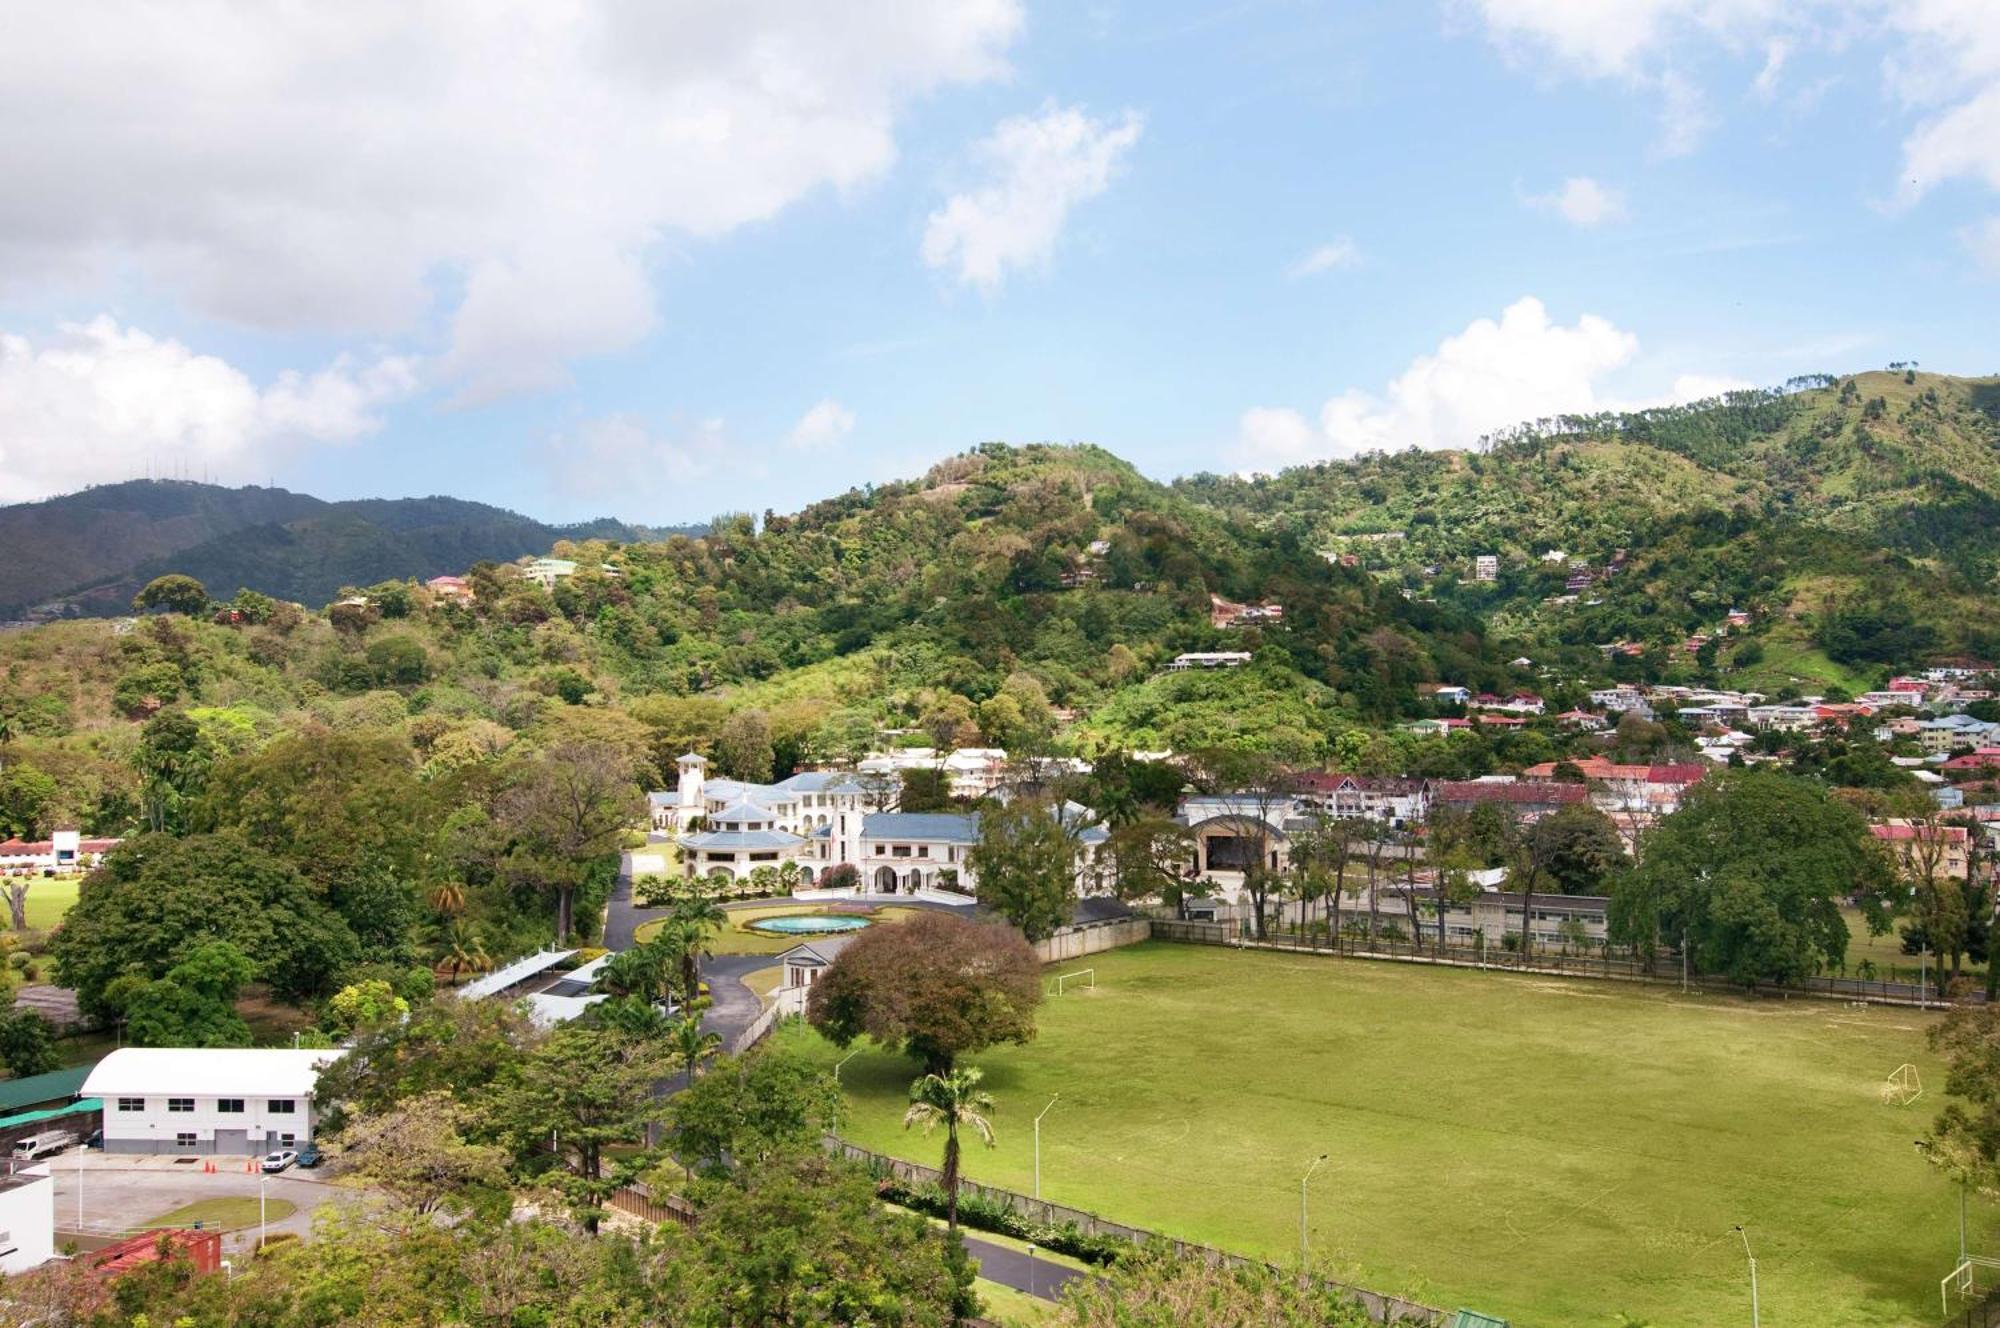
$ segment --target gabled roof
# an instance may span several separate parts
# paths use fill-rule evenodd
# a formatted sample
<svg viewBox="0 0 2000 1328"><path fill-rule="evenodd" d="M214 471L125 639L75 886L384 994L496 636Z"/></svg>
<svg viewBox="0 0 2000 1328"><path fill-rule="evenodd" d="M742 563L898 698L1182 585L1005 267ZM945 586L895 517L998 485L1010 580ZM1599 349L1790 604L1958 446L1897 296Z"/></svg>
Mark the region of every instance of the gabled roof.
<svg viewBox="0 0 2000 1328"><path fill-rule="evenodd" d="M778 830L725 831L700 832L682 839L683 847L703 851L725 851L786 850L804 842L801 836Z"/></svg>
<svg viewBox="0 0 2000 1328"><path fill-rule="evenodd" d="M824 964L831 964L839 953L859 938L859 933L851 932L847 934L813 938L805 941L781 953L778 957L780 962L814 961Z"/></svg>
<svg viewBox="0 0 2000 1328"><path fill-rule="evenodd" d="M709 816L710 822L718 825L743 822L770 822L774 817L774 813L767 808L747 800L743 800L728 805L724 809Z"/></svg>

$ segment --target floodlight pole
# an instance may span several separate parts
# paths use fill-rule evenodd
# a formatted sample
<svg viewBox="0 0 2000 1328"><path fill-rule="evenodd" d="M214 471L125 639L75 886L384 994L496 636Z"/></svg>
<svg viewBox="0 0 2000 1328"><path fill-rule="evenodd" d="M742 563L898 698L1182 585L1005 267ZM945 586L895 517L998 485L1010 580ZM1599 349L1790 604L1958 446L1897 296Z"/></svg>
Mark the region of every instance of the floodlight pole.
<svg viewBox="0 0 2000 1328"><path fill-rule="evenodd" d="M269 1175L260 1171L260 1191L259 1195L260 1217L260 1235L259 1248L260 1252L268 1246L268 1231L266 1197L266 1189Z"/></svg>
<svg viewBox="0 0 2000 1328"><path fill-rule="evenodd" d="M77 1231L81 1234L83 1230L84 1214L84 1156L90 1146L86 1143L79 1146L77 1154L76 1178L77 1182Z"/></svg>
<svg viewBox="0 0 2000 1328"><path fill-rule="evenodd" d="M1740 1224L1733 1228L1742 1239L1748 1264L1752 1305L1752 1328L1759 1328L1759 1307L1757 1273L1757 1265L1749 1243L1746 1229Z"/></svg>
<svg viewBox="0 0 2000 1328"><path fill-rule="evenodd" d="M1303 1274L1308 1260L1308 1218L1307 1199L1309 1182L1316 1169L1327 1160L1327 1154L1323 1153L1312 1161L1301 1181L1300 1210L1300 1267Z"/></svg>
<svg viewBox="0 0 2000 1328"><path fill-rule="evenodd" d="M1049 1102L1033 1121L1033 1197L1037 1200L1041 1200L1040 1133L1041 1120L1053 1107L1060 1096L1059 1092L1052 1096Z"/></svg>

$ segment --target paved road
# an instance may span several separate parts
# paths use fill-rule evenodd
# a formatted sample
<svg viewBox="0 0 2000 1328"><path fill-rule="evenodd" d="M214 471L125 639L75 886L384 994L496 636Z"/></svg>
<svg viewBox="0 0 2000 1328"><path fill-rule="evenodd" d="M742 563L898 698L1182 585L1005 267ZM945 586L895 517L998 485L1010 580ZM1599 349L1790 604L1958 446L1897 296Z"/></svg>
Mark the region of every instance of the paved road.
<svg viewBox="0 0 2000 1328"><path fill-rule="evenodd" d="M83 1229L94 1234L120 1234L197 1200L224 1197L258 1197L260 1174L243 1171L245 1157L218 1157L216 1174L205 1173L198 1164L176 1164L168 1157L135 1157L94 1153L86 1155L81 1178ZM264 1189L269 1201L284 1200L296 1206L292 1215L269 1222L271 1233L289 1232L301 1237L309 1236L314 1210L329 1202L356 1203L356 1192L329 1184L322 1176L297 1168L268 1178ZM72 1153L53 1158L51 1170L56 1183L54 1205L56 1224L65 1231L74 1229L77 1221L78 1161ZM225 1252L247 1251L258 1236L254 1226L224 1235Z"/></svg>
<svg viewBox="0 0 2000 1328"><path fill-rule="evenodd" d="M964 1233L960 1236L969 1253L979 1260L981 1277L1044 1299L1057 1299L1068 1282L1086 1275L1077 1270L1041 1259L1032 1260L1023 1252Z"/></svg>

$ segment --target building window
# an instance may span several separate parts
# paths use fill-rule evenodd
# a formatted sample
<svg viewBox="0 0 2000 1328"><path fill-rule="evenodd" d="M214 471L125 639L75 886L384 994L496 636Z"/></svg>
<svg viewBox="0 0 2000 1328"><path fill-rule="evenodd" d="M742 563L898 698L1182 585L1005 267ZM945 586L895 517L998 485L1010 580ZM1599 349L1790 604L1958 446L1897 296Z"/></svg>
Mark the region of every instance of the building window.
<svg viewBox="0 0 2000 1328"><path fill-rule="evenodd" d="M294 1114L296 1109L296 1101L291 1099L275 1099L267 1101L267 1111L274 1114Z"/></svg>
<svg viewBox="0 0 2000 1328"><path fill-rule="evenodd" d="M227 1114L239 1114L245 1112L245 1099L217 1099L217 1112Z"/></svg>
<svg viewBox="0 0 2000 1328"><path fill-rule="evenodd" d="M168 1109L170 1113L192 1113L194 1109L194 1099L169 1097L168 1102Z"/></svg>
<svg viewBox="0 0 2000 1328"><path fill-rule="evenodd" d="M928 859L930 856L930 849L928 845L918 845L916 851L917 858Z"/></svg>
<svg viewBox="0 0 2000 1328"><path fill-rule="evenodd" d="M293 1147L296 1142L296 1134L287 1132L280 1134L279 1139L281 1146L288 1148Z"/></svg>
<svg viewBox="0 0 2000 1328"><path fill-rule="evenodd" d="M120 1097L117 1101L117 1109L121 1112L143 1112L145 1108L145 1102L144 1098L128 1097Z"/></svg>
<svg viewBox="0 0 2000 1328"><path fill-rule="evenodd" d="M192 1132L181 1132L176 1134L176 1146L184 1148L191 1148L197 1145L197 1135Z"/></svg>

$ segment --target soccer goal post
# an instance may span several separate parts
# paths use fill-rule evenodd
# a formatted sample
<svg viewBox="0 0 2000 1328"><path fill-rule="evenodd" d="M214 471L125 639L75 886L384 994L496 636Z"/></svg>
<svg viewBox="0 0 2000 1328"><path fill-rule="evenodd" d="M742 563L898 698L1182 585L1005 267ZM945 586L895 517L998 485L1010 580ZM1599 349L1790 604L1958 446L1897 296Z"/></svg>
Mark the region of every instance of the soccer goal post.
<svg viewBox="0 0 2000 1328"><path fill-rule="evenodd" d="M1948 1318L1951 1313L1951 1296L1955 1293L1962 1299L1970 1295L1973 1288L1973 1264L1969 1259L1963 1261L1940 1281L1941 1313Z"/></svg>
<svg viewBox="0 0 2000 1328"><path fill-rule="evenodd" d="M1905 1063L1886 1077L1881 1089L1882 1100L1887 1104L1902 1106L1909 1105L1922 1095L1923 1089L1919 1073L1913 1064Z"/></svg>
<svg viewBox="0 0 2000 1328"><path fill-rule="evenodd" d="M1094 967L1066 974L1059 975L1056 980L1056 994L1059 996L1065 993L1067 984L1076 981L1081 981L1088 989L1095 990Z"/></svg>

